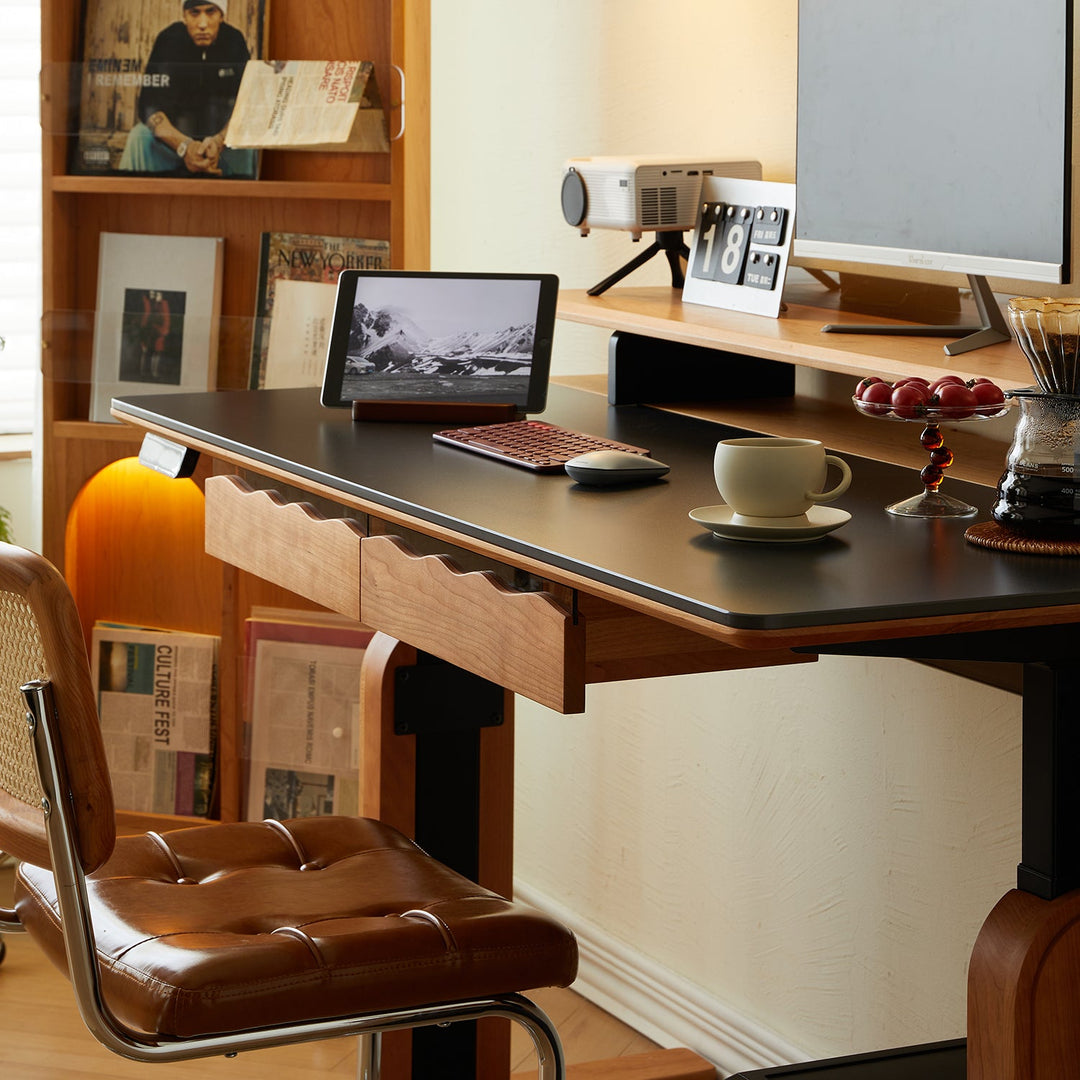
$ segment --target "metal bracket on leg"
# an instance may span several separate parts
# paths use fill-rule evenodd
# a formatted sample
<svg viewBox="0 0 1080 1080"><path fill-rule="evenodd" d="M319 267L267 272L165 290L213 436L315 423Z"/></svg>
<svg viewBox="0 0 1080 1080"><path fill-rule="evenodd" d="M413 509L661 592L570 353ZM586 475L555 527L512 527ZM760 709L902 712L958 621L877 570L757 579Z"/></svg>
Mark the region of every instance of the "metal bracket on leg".
<svg viewBox="0 0 1080 1080"><path fill-rule="evenodd" d="M794 366L787 362L742 356L733 353L685 343L663 341L623 331L615 331L609 341L608 364L608 392L610 405L696 401L712 401L766 397L791 397L795 388Z"/></svg>
<svg viewBox="0 0 1080 1080"><path fill-rule="evenodd" d="M504 690L494 683L422 652L415 666L398 668L395 673L395 735L410 735L455 732L501 725L504 721Z"/></svg>

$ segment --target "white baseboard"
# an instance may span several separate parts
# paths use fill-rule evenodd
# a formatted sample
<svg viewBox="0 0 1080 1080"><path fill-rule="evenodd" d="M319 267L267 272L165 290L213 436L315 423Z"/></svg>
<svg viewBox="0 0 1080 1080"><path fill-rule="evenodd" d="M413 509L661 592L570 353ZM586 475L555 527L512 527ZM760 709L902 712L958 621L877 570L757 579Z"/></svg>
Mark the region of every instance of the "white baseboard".
<svg viewBox="0 0 1080 1080"><path fill-rule="evenodd" d="M813 1056L790 1044L765 1027L707 994L702 988L642 954L525 882L515 881L515 897L568 925L577 938L579 949L579 974L573 990L665 1048L684 1047L692 1050L716 1065L720 1078L739 1071L807 1060Z"/></svg>

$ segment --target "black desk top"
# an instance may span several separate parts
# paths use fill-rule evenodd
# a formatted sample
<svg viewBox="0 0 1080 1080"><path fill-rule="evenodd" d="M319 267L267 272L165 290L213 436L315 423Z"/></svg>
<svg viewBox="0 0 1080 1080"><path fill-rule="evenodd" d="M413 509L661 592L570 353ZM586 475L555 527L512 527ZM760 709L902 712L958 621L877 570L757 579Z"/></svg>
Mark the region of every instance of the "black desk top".
<svg viewBox="0 0 1080 1080"><path fill-rule="evenodd" d="M749 630L773 630L886 620L948 616L1080 604L1080 559L992 552L967 543L963 532L973 521L988 520L993 491L947 478L942 489L979 507L976 518L931 521L898 518L885 512L883 506L921 490L916 471L847 457L855 475L849 491L833 504L852 513L852 521L824 538L805 544L763 544L721 540L687 518L690 509L719 503L711 466L714 443L738 430L645 407L610 407L600 395L553 385L545 420L645 447L673 468L666 479L643 486L604 490L581 487L562 474L538 474L432 441L431 432L452 425L353 422L347 410L321 408L317 390L234 391L121 398L113 403L118 412L234 453L490 544L530 558L727 627Z"/></svg>

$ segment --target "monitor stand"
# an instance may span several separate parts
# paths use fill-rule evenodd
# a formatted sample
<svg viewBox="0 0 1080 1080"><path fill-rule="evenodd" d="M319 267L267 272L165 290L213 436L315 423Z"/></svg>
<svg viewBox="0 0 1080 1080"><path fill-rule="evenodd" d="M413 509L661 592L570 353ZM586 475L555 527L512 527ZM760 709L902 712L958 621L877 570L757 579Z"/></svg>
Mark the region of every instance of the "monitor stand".
<svg viewBox="0 0 1080 1080"><path fill-rule="evenodd" d="M987 280L983 275L968 275L981 324L976 326L940 325L936 326L919 324L899 325L827 324L822 332L945 337L964 335L944 346L945 353L951 356L961 354L990 345L1008 342L1011 337L1010 330L1003 314L994 297Z"/></svg>

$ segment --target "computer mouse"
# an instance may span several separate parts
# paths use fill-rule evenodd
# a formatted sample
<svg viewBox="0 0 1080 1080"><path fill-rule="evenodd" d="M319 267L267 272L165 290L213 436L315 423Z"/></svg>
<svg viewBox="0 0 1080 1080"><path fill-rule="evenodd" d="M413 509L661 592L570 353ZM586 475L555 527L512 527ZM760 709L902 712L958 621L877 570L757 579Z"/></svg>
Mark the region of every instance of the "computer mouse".
<svg viewBox="0 0 1080 1080"><path fill-rule="evenodd" d="M611 449L602 449L581 454L567 461L564 467L568 475L578 483L595 486L612 486L651 480L661 477L670 471L670 466L647 456L627 451Z"/></svg>

